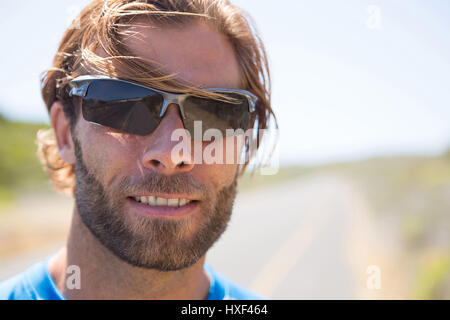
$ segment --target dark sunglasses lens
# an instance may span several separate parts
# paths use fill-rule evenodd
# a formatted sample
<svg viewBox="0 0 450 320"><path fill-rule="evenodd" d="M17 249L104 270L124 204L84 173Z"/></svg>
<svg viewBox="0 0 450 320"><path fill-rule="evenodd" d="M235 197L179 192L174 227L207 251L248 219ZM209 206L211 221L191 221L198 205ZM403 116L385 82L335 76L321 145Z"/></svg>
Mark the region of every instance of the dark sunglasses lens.
<svg viewBox="0 0 450 320"><path fill-rule="evenodd" d="M82 107L83 116L86 120L118 130L128 133L140 135L147 135L154 131L158 125L160 121L159 115L163 104L163 97L158 93L152 90L131 84L122 82L107 80L98 80L91 83L86 96L84 97Z"/></svg>
<svg viewBox="0 0 450 320"><path fill-rule="evenodd" d="M233 103L209 99L200 98L191 96L187 97L183 105L186 118L184 121L185 128L189 131L192 137L194 137L194 121L201 121L203 131L210 129L218 129L224 137L227 135L226 129L238 130L237 129L247 130L249 125L250 119L249 107L247 98L239 94L229 93L227 95L234 99Z"/></svg>

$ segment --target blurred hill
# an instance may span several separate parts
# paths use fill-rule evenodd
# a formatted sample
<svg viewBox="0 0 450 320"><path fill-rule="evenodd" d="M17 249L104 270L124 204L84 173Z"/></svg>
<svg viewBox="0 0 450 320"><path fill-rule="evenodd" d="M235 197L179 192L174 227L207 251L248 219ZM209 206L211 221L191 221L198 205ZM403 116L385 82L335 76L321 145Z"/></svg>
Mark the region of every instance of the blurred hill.
<svg viewBox="0 0 450 320"><path fill-rule="evenodd" d="M46 176L41 168L40 163L36 155L37 146L36 143L36 133L38 129L49 127L44 124L35 124L9 121L0 115L0 135L1 139L0 148L0 205L10 203L13 199L15 192L27 189L33 189L46 183Z"/></svg>

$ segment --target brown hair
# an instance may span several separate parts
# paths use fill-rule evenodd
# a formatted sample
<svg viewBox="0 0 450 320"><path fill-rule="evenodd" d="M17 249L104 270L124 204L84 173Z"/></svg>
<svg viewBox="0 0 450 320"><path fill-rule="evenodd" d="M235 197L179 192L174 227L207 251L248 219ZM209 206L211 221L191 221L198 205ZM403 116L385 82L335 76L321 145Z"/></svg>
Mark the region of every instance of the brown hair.
<svg viewBox="0 0 450 320"><path fill-rule="evenodd" d="M168 91L177 92L188 92L201 96L215 95L200 89L186 85L174 79L174 74L164 74L154 67L156 63L140 57L133 56L121 40L132 33L131 25L138 20L145 19L145 23L151 26L181 26L191 22L203 21L214 27L230 41L235 52L241 74L243 88L255 94L259 99L251 120L255 129L268 129L271 122L277 127L277 122L270 103L270 76L265 48L253 25L249 16L241 9L233 5L227 0L103 0L94 0L84 8L65 33L53 61L53 67L45 72L41 80L42 96L49 112L52 105L56 100L60 100L73 130L78 114L74 103L68 95L68 82L79 75L88 74L102 75L130 80ZM73 165L65 163L59 156L55 139L52 132L39 131L38 136L38 151L44 167L57 190L73 194L75 182ZM239 169L241 175L254 155L248 156L250 141L246 141L245 151L247 155L245 163ZM255 130L256 146L260 149L260 130ZM101 57L95 53L100 49L106 53L106 57Z"/></svg>

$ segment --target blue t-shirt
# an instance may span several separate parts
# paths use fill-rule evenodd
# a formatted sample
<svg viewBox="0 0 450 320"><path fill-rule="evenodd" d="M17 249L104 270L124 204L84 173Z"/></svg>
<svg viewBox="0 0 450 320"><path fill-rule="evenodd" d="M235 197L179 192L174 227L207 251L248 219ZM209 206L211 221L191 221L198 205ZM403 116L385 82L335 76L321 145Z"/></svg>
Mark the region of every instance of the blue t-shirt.
<svg viewBox="0 0 450 320"><path fill-rule="evenodd" d="M48 260L52 257L50 256L44 260L33 265L23 272L1 283L0 284L0 300L65 300L65 298L59 290L54 281L48 269ZM256 300L265 298L259 296L244 288L231 282L227 279L213 270L209 264L205 263L204 268L208 274L210 279L210 287L207 299L210 300Z"/></svg>

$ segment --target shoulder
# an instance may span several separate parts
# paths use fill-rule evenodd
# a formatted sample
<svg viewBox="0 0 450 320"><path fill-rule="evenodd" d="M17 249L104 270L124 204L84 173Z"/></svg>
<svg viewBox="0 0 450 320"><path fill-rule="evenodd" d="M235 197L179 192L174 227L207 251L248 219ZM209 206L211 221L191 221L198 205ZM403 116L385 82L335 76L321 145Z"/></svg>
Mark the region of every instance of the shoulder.
<svg viewBox="0 0 450 320"><path fill-rule="evenodd" d="M58 299L59 296L55 290L55 288L51 281L47 266L48 258L44 260L34 264L26 270L0 283L0 300L31 300L54 299Z"/></svg>
<svg viewBox="0 0 450 320"><path fill-rule="evenodd" d="M263 300L267 299L231 281L219 273L214 270L209 264L205 263L204 268L208 274L210 278L210 291L207 299L212 300Z"/></svg>
<svg viewBox="0 0 450 320"><path fill-rule="evenodd" d="M37 300L36 292L33 290L33 286L30 282L30 276L40 271L42 262L35 264L26 270L0 283L0 299L3 300Z"/></svg>

